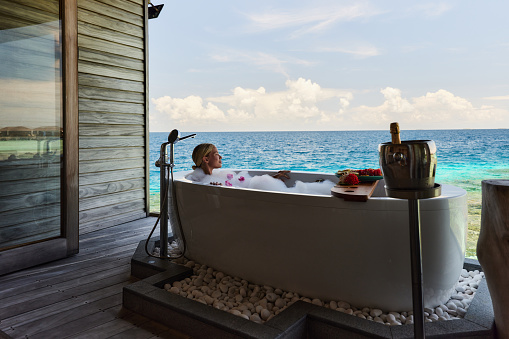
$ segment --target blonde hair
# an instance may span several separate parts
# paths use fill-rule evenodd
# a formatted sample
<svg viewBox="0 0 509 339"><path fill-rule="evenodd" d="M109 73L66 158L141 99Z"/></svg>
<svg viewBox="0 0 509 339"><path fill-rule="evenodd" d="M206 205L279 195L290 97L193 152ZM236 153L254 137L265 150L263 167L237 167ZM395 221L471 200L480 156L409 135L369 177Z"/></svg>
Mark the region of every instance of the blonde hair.
<svg viewBox="0 0 509 339"><path fill-rule="evenodd" d="M193 171L194 170L201 167L203 158L207 156L211 153L215 146L213 144L207 143L203 143L198 145L194 148L192 155L192 158L195 164L195 165L192 166Z"/></svg>

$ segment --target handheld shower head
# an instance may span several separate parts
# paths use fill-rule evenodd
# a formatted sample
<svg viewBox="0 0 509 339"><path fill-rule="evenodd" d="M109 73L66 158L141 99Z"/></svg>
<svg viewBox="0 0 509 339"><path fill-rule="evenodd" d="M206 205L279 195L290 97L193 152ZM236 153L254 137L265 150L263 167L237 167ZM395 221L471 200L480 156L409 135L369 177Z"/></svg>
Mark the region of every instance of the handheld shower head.
<svg viewBox="0 0 509 339"><path fill-rule="evenodd" d="M180 133L177 129L175 129L171 131L168 137L168 142L173 144L179 141Z"/></svg>
<svg viewBox="0 0 509 339"><path fill-rule="evenodd" d="M181 137L180 136L180 132L176 129L175 129L171 131L168 137L168 141L170 144L174 144L181 140L191 137L195 138L193 137L197 134L192 134L187 136Z"/></svg>

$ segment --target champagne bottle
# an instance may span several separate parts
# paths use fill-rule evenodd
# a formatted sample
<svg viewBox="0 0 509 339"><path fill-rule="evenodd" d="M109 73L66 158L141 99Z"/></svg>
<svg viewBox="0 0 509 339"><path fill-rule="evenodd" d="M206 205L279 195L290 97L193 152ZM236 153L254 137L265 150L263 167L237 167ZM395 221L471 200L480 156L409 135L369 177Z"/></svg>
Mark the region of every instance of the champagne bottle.
<svg viewBox="0 0 509 339"><path fill-rule="evenodd" d="M400 133L399 123L395 122L390 124L390 130L392 137L392 143L395 144L401 144Z"/></svg>

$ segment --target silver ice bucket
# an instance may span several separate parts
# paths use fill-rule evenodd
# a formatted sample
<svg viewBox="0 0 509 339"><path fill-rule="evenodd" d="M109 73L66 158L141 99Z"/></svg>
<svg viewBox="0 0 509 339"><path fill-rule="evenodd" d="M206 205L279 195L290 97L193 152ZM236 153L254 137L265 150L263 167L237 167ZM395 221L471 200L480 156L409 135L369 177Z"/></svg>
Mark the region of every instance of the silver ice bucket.
<svg viewBox="0 0 509 339"><path fill-rule="evenodd" d="M436 151L436 146L433 140L412 140L410 141L402 141L401 144L383 143L379 145L380 163L386 185L386 189L407 190L423 190L432 189L435 185L435 175L437 162Z"/></svg>

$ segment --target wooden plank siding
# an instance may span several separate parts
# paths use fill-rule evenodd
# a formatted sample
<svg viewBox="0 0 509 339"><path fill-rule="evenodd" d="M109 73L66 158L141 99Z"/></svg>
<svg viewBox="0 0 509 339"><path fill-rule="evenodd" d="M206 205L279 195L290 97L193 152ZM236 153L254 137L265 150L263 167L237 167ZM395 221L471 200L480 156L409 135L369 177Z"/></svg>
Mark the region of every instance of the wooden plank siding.
<svg viewBox="0 0 509 339"><path fill-rule="evenodd" d="M147 173L146 162L147 133L146 64L145 9L143 0L78 0L78 46L79 50L78 69L79 99L79 193L80 205L79 209L80 233L113 226L118 224L145 217L148 212L146 208Z"/></svg>
<svg viewBox="0 0 509 339"><path fill-rule="evenodd" d="M80 235L80 252L74 256L20 271L0 276L0 338L46 338L124 338L159 338L190 339L190 337L128 310L122 308L122 287L136 280L130 276L130 260L139 242L146 238L155 222L156 218L145 218L113 227L99 230L90 230Z"/></svg>

